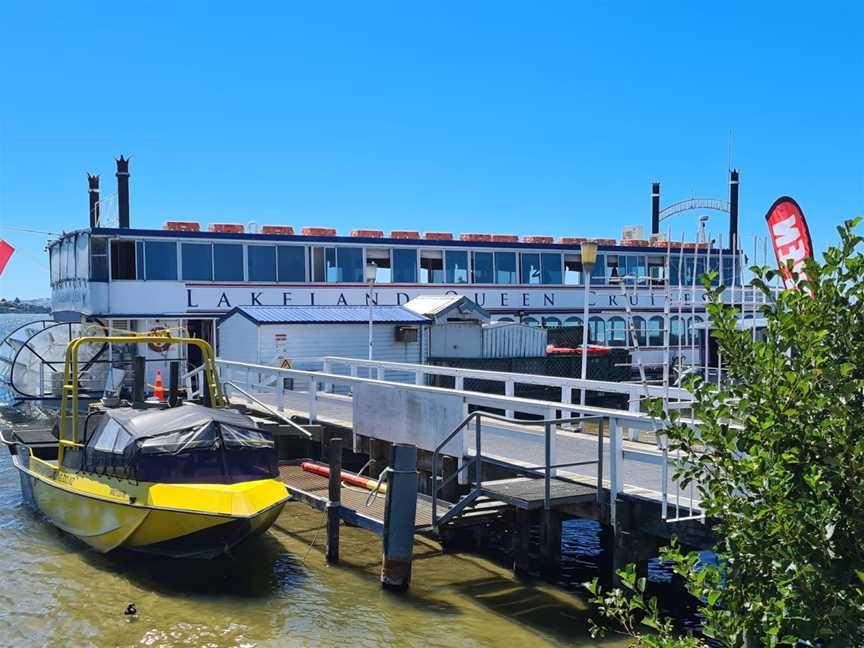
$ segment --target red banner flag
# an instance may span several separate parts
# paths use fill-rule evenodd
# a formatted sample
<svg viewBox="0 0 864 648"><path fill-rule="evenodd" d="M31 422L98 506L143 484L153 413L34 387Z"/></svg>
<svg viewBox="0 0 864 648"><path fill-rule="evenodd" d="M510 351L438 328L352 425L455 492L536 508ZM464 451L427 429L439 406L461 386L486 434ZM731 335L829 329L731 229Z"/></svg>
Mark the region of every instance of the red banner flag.
<svg viewBox="0 0 864 648"><path fill-rule="evenodd" d="M4 240L0 239L0 275L3 272L8 262L12 256L15 250L15 248Z"/></svg>
<svg viewBox="0 0 864 648"><path fill-rule="evenodd" d="M812 244L808 227L802 210L795 200L787 196L783 196L775 201L766 215L766 219L773 243L775 254L787 287L794 286L787 264L791 261L793 271L803 278L804 274L802 269L805 260L813 257Z"/></svg>

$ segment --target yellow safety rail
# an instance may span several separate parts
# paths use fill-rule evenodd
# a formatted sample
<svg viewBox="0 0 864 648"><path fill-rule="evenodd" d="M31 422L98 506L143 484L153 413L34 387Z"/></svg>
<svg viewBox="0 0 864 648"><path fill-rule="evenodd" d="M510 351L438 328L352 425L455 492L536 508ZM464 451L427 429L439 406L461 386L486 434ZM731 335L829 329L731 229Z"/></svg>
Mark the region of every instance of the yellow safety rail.
<svg viewBox="0 0 864 648"><path fill-rule="evenodd" d="M164 334L143 334L141 335L105 336L86 336L74 339L67 345L65 359L59 430L58 466L62 464L65 447L83 447L78 438L78 349L85 344L138 344L163 343L167 340ZM196 338L177 337L169 339L171 344L183 344L196 346L201 350L203 362L204 376L211 398L211 402L214 407L224 407L225 403L212 346L202 339Z"/></svg>

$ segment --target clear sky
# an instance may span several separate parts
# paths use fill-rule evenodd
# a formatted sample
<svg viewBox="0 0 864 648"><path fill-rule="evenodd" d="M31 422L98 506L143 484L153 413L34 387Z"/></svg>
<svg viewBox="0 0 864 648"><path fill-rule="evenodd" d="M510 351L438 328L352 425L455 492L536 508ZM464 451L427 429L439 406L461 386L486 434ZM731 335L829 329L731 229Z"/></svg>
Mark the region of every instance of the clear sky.
<svg viewBox="0 0 864 648"><path fill-rule="evenodd" d="M86 171L101 174L104 194L115 190L113 157L131 154L132 226L157 227L167 219L333 226L343 232L358 228L439 230L618 237L626 224L650 225L650 181L661 180L664 204L688 197L727 197L728 131L734 131L734 166L741 168L742 235L764 235L764 213L779 194L794 195L806 212L818 251L835 239L835 225L864 211L864 10L861 3L723 2L346 2L0 3L0 224L56 231L87 226ZM19 250L0 281L0 297L49 295L45 237L0 230ZM668 221L675 233L695 231L695 214ZM723 214L713 212L708 229L727 230Z"/></svg>

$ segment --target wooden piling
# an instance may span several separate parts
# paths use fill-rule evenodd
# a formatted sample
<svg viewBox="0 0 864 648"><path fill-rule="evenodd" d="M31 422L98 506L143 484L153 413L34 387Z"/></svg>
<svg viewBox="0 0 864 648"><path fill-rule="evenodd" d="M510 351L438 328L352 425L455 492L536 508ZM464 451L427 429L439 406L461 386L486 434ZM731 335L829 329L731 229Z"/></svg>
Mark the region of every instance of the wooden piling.
<svg viewBox="0 0 864 648"><path fill-rule="evenodd" d="M328 486L327 521L327 534L326 559L329 564L337 564L339 560L339 551L341 491L342 449L342 438L332 437L329 441L329 464L330 472Z"/></svg>
<svg viewBox="0 0 864 648"><path fill-rule="evenodd" d="M562 516L560 511L554 509L544 510L541 522L541 553L542 565L541 570L544 577L549 580L557 581L559 575L561 554Z"/></svg>
<svg viewBox="0 0 864 648"><path fill-rule="evenodd" d="M530 572L530 546L531 514L529 510L517 509L514 513L515 520L513 525L511 550L512 548L513 563L512 567L514 574L518 575Z"/></svg>
<svg viewBox="0 0 864 648"><path fill-rule="evenodd" d="M417 450L415 446L407 444L394 444L391 449L390 469L384 520L383 541L383 556L381 576L381 583L384 588L399 590L407 589L411 579L417 496Z"/></svg>

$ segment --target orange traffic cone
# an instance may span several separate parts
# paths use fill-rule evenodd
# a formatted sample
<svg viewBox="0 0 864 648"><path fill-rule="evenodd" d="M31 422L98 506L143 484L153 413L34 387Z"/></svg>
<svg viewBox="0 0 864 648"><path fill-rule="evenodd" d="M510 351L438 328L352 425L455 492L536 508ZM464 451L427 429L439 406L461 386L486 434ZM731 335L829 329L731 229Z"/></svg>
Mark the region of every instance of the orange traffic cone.
<svg viewBox="0 0 864 648"><path fill-rule="evenodd" d="M165 400L163 381L161 373L161 370L156 370L156 376L154 386L154 394L155 398L161 402Z"/></svg>

